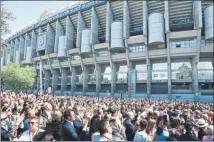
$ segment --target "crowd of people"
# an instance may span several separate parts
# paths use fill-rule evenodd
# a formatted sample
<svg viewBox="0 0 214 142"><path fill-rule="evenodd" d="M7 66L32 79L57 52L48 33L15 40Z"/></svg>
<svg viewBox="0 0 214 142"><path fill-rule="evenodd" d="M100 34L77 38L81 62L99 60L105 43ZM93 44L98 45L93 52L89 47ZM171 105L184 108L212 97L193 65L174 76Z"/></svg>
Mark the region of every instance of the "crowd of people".
<svg viewBox="0 0 214 142"><path fill-rule="evenodd" d="M202 102L177 101L142 99L130 99L122 100L119 98L108 97L110 98L103 98L84 96L67 96L41 95L36 95L21 93L7 92L3 92L1 99L1 141L92 141L96 142L101 141L214 141L213 130L213 126L214 112L213 114L214 103L208 102L200 103Z"/></svg>

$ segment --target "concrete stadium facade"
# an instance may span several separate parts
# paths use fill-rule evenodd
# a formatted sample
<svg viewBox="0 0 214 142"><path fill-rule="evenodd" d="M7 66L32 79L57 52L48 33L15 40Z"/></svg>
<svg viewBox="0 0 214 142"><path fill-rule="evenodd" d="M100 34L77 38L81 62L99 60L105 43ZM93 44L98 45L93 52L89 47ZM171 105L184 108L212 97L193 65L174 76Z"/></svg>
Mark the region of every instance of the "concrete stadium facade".
<svg viewBox="0 0 214 142"><path fill-rule="evenodd" d="M39 72L40 62L42 67L43 89L51 87L53 94L90 95L105 96L108 91L115 96L119 96L119 93L124 92L131 98L143 98L206 101L213 101L213 1L197 0L199 1L92 1L70 6L60 9L54 13L50 13L7 39L2 50L1 65L4 66L10 62L15 62L22 66L33 66L37 69L36 89L40 87L39 80L40 76Z"/></svg>

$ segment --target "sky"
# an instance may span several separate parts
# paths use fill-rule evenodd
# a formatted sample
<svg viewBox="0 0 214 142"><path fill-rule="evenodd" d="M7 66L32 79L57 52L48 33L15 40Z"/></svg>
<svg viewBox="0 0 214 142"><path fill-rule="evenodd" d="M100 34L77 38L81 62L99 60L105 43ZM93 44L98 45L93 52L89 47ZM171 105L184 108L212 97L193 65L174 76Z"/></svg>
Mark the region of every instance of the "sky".
<svg viewBox="0 0 214 142"><path fill-rule="evenodd" d="M45 10L49 13L50 13L57 10L61 7L65 7L69 5L71 3L75 3L75 1L71 2L73 1L4 1L4 6L7 11L13 13L14 17L16 17L16 19L7 23L9 23L9 27L11 31L11 34L14 33L26 25L27 25L31 22L36 21ZM10 36L8 35L7 35L3 38L7 38Z"/></svg>

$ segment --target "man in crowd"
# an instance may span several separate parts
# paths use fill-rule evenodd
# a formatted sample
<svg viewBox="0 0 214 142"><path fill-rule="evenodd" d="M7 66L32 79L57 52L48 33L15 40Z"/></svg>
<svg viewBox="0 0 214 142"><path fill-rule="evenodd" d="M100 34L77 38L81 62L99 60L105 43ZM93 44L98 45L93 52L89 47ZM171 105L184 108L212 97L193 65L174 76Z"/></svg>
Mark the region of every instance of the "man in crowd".
<svg viewBox="0 0 214 142"><path fill-rule="evenodd" d="M102 98L82 96L56 96L48 95L36 96L31 94L7 92L3 92L1 102L1 140L8 141L81 141L87 141L91 140L96 142L101 141L154 141L170 141L174 140L181 141L213 141L213 111L214 103L210 103L177 101L162 100L140 99L128 99L122 100L120 98Z"/></svg>

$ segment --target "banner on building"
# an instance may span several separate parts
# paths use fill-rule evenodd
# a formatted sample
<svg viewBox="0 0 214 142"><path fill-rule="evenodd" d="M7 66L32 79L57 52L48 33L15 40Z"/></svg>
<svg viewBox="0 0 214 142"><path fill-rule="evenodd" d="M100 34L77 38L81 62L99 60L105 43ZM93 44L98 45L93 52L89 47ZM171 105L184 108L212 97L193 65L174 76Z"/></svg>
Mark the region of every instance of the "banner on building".
<svg viewBox="0 0 214 142"><path fill-rule="evenodd" d="M45 50L46 46L46 33L43 33L39 35L38 38L38 44L36 52L37 51Z"/></svg>

